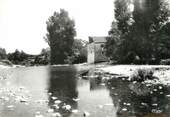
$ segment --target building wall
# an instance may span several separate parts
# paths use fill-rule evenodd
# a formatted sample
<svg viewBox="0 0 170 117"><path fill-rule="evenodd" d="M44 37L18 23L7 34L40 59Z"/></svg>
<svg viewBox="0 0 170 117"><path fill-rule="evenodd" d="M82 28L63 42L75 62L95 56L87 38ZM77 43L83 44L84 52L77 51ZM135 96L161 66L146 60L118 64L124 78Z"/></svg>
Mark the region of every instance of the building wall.
<svg viewBox="0 0 170 117"><path fill-rule="evenodd" d="M108 61L107 57L104 55L103 47L101 46L104 46L104 43L93 43L95 42L91 43L88 45L88 61L87 59L88 63L92 63L101 62Z"/></svg>
<svg viewBox="0 0 170 117"><path fill-rule="evenodd" d="M95 43L95 62L102 62L107 61L107 57L105 56L104 52L103 48L104 50L104 44L106 43Z"/></svg>
<svg viewBox="0 0 170 117"><path fill-rule="evenodd" d="M88 43L87 50L88 50L87 55L87 62L90 63L94 63L95 59L95 54L94 56L95 51L94 53L95 46L94 48L94 43L90 43L89 45Z"/></svg>

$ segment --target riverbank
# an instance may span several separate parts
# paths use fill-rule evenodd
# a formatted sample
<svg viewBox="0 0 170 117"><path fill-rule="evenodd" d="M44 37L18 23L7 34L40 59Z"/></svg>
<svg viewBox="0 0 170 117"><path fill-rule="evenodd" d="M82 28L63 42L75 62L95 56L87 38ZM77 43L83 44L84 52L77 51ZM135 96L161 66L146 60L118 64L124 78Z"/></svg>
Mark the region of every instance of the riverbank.
<svg viewBox="0 0 170 117"><path fill-rule="evenodd" d="M152 70L153 72L153 76L159 78L156 80L148 80L144 82L153 83L160 83L166 85L170 85L170 66L160 65L116 65L112 66L108 65L109 66L101 67L97 68L97 70L101 70L99 71L112 75L124 76L129 78L133 75L136 70L141 69L145 69Z"/></svg>

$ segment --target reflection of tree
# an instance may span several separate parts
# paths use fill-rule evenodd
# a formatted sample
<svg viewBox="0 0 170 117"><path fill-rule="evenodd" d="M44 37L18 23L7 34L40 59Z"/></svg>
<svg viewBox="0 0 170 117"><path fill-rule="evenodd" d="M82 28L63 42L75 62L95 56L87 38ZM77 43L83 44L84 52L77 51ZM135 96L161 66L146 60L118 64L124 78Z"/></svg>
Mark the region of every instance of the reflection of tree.
<svg viewBox="0 0 170 117"><path fill-rule="evenodd" d="M61 113L64 117L68 117L71 113L72 112L68 109L67 109L63 107L67 105L71 106L72 109L76 109L77 107L77 102L73 100L78 97L78 93L76 89L77 85L76 78L76 70L72 67L57 67L55 68L51 68L50 75L51 75L49 83L49 87L48 91L50 95L49 98L49 106L55 110L57 112ZM56 100L59 102L61 101L61 103L58 103L57 104L58 109L57 107L56 109ZM57 96L57 99L56 98Z"/></svg>
<svg viewBox="0 0 170 117"><path fill-rule="evenodd" d="M162 116L165 117L170 114L170 102L167 97L166 95L168 94L170 87L165 86L161 84L157 84L153 85L150 84L150 86L147 84L138 83L134 84L127 81L123 81L120 79L113 79L108 81L108 86L107 86L110 92L110 95L116 108L118 109L117 112L117 116L120 117L138 116L145 117L149 116L152 117L153 117L154 114L154 117Z"/></svg>
<svg viewBox="0 0 170 117"><path fill-rule="evenodd" d="M101 78L99 77L96 77L88 79L90 80L90 89L91 91L104 88L106 87L101 84L103 83Z"/></svg>
<svg viewBox="0 0 170 117"><path fill-rule="evenodd" d="M96 72L95 68L94 70L90 70L88 73L88 75L92 78L89 78L90 84L90 89L91 91L101 89L105 89L105 86L102 84L106 84L104 83L108 80L104 79L105 75L106 74L104 74L100 71Z"/></svg>

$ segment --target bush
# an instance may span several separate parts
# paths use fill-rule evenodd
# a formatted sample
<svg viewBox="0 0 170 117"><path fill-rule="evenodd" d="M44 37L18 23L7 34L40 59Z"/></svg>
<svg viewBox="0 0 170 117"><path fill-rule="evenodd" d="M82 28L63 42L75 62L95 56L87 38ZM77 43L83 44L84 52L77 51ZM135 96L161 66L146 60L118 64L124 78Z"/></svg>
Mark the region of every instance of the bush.
<svg viewBox="0 0 170 117"><path fill-rule="evenodd" d="M156 78L153 76L153 72L154 73L152 69L148 69L144 68L146 69L138 69L135 71L134 72L131 77L131 81L144 82L142 81L148 80L152 80Z"/></svg>
<svg viewBox="0 0 170 117"><path fill-rule="evenodd" d="M170 59L164 59L160 61L160 64L163 65L170 65Z"/></svg>

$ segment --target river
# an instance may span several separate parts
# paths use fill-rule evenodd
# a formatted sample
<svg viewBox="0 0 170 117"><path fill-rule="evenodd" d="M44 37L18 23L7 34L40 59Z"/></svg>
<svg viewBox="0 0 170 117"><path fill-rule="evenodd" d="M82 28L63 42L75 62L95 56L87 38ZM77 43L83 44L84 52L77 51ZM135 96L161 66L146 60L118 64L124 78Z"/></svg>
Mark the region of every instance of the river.
<svg viewBox="0 0 170 117"><path fill-rule="evenodd" d="M56 67L52 66L46 66L42 67L33 67L13 68L1 70L0 74L1 78L0 83L0 117L55 117L59 116L64 117L126 117L168 117L170 114L170 87L159 84L155 85L147 84L134 84L123 78L117 79L106 79L113 76L106 75L100 75L93 77L81 77L75 66L60 66Z"/></svg>

